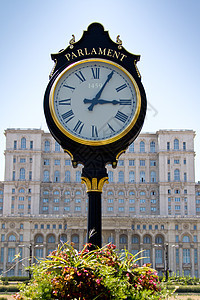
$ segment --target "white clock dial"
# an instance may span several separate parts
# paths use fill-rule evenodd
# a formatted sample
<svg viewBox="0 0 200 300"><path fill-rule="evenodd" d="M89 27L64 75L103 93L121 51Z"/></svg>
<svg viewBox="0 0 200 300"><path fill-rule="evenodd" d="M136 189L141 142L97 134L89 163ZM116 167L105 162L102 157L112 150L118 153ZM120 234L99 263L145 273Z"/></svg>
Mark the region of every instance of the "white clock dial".
<svg viewBox="0 0 200 300"><path fill-rule="evenodd" d="M95 145L110 143L124 136L134 125L140 112L141 104L140 92L136 83L132 76L122 67L110 61L101 59L90 59L75 63L67 68L57 77L51 90L50 99L50 110L55 123L64 134L77 141L84 144Z"/></svg>

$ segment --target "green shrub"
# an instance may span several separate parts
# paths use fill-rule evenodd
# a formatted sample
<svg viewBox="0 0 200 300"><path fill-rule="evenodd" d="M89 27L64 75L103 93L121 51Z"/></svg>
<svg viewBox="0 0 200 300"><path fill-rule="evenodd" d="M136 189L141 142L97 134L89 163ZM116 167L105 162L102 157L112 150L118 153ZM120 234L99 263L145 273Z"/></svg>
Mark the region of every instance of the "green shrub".
<svg viewBox="0 0 200 300"><path fill-rule="evenodd" d="M7 292L11 293L15 293L19 291L19 287L15 285L9 285L7 286L4 285L0 286L0 293L4 293Z"/></svg>
<svg viewBox="0 0 200 300"><path fill-rule="evenodd" d="M29 277L23 276L12 276L6 277L8 276L4 277L1 277L1 279L0 277L1 281L5 282L3 281L17 281L22 282L30 280L29 279Z"/></svg>
<svg viewBox="0 0 200 300"><path fill-rule="evenodd" d="M45 300L55 299L59 300L63 299L68 300L82 299L89 300L93 299L104 300L118 300L127 299L131 300L152 299L156 300L167 297L168 293L165 287L161 287L156 271L150 268L150 264L140 267L136 264L137 260L137 255L133 255L126 251L122 253L117 252L114 245L109 244L102 248L90 251L91 244L86 245L80 253L70 245L66 243L55 251L46 259L39 261L39 265L35 265L31 268L33 276L28 285L23 283L20 287L20 292L15 295L15 298L19 300L28 299L36 300L41 299Z"/></svg>
<svg viewBox="0 0 200 300"><path fill-rule="evenodd" d="M0 300L7 300L7 298L5 297L0 297Z"/></svg>

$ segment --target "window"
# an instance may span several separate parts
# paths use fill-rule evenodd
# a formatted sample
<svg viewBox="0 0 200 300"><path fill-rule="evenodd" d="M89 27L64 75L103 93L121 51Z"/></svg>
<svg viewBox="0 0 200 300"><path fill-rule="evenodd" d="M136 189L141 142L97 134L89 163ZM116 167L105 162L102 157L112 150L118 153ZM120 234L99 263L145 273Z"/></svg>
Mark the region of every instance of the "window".
<svg viewBox="0 0 200 300"><path fill-rule="evenodd" d="M108 181L110 182L113 182L113 172L112 171L108 171L108 179L109 177Z"/></svg>
<svg viewBox="0 0 200 300"><path fill-rule="evenodd" d="M145 166L145 160L140 160L140 166Z"/></svg>
<svg viewBox="0 0 200 300"><path fill-rule="evenodd" d="M138 236L134 235L133 237L132 235L132 244L139 244L139 240Z"/></svg>
<svg viewBox="0 0 200 300"><path fill-rule="evenodd" d="M15 181L15 171L13 171L12 178L13 181Z"/></svg>
<svg viewBox="0 0 200 300"><path fill-rule="evenodd" d="M120 199L117 201L121 204L124 203L124 199Z"/></svg>
<svg viewBox="0 0 200 300"><path fill-rule="evenodd" d="M73 235L71 240L72 240L73 243L78 244L79 242L79 236L77 235Z"/></svg>
<svg viewBox="0 0 200 300"><path fill-rule="evenodd" d="M175 169L174 172L174 181L180 181L180 173L179 169Z"/></svg>
<svg viewBox="0 0 200 300"><path fill-rule="evenodd" d="M23 240L23 234L20 234L20 238L19 239L21 243Z"/></svg>
<svg viewBox="0 0 200 300"><path fill-rule="evenodd" d="M22 168L20 170L20 175L19 179L21 180L25 180L25 170L26 169Z"/></svg>
<svg viewBox="0 0 200 300"><path fill-rule="evenodd" d="M20 225L20 229L23 229L24 227L22 222Z"/></svg>
<svg viewBox="0 0 200 300"><path fill-rule="evenodd" d="M129 174L129 182L132 183L135 181L135 175L134 171L130 171Z"/></svg>
<svg viewBox="0 0 200 300"><path fill-rule="evenodd" d="M124 172L122 171L121 170L118 174L118 180L121 184L122 183L124 182Z"/></svg>
<svg viewBox="0 0 200 300"><path fill-rule="evenodd" d="M60 145L56 140L55 143L55 152L60 152Z"/></svg>
<svg viewBox="0 0 200 300"><path fill-rule="evenodd" d="M65 161L65 165L68 166L72 165L71 164L71 163L70 159L66 159Z"/></svg>
<svg viewBox="0 0 200 300"><path fill-rule="evenodd" d="M194 251L194 263L197 264L198 262L198 257L197 248L195 248Z"/></svg>
<svg viewBox="0 0 200 300"><path fill-rule="evenodd" d="M140 153L144 153L145 151L145 144L142 140L140 143Z"/></svg>
<svg viewBox="0 0 200 300"><path fill-rule="evenodd" d="M185 264L190 263L190 249L183 249L183 263L187 263Z"/></svg>
<svg viewBox="0 0 200 300"><path fill-rule="evenodd" d="M15 257L15 248L8 248L8 263L12 263L14 261Z"/></svg>
<svg viewBox="0 0 200 300"><path fill-rule="evenodd" d="M33 141L30 141L30 149L33 149Z"/></svg>
<svg viewBox="0 0 200 300"><path fill-rule="evenodd" d="M151 242L151 240L149 236L145 236L143 240L143 243L146 244L150 244Z"/></svg>
<svg viewBox="0 0 200 300"><path fill-rule="evenodd" d="M140 199L140 202L141 204L146 202L145 199Z"/></svg>
<svg viewBox="0 0 200 300"><path fill-rule="evenodd" d="M81 182L81 172L80 171L76 171L76 182Z"/></svg>
<svg viewBox="0 0 200 300"><path fill-rule="evenodd" d="M45 142L44 149L45 152L50 152L50 142L46 140Z"/></svg>
<svg viewBox="0 0 200 300"><path fill-rule="evenodd" d="M75 206L75 211L81 211L81 206Z"/></svg>
<svg viewBox="0 0 200 300"><path fill-rule="evenodd" d="M179 189L175 189L177 190L174 190L175 195L176 194L180 194L180 190Z"/></svg>
<svg viewBox="0 0 200 300"><path fill-rule="evenodd" d="M120 235L119 239L119 243L122 244L127 244L127 236L125 235Z"/></svg>
<svg viewBox="0 0 200 300"><path fill-rule="evenodd" d="M172 181L171 180L171 175L169 171L167 175L168 177L168 182Z"/></svg>
<svg viewBox="0 0 200 300"><path fill-rule="evenodd" d="M135 164L135 160L129 160L129 166L134 166Z"/></svg>
<svg viewBox="0 0 200 300"><path fill-rule="evenodd" d="M26 161L26 159L24 158L20 158L20 163L25 163Z"/></svg>
<svg viewBox="0 0 200 300"><path fill-rule="evenodd" d="M50 163L49 159L44 159L44 165L50 165Z"/></svg>
<svg viewBox="0 0 200 300"><path fill-rule="evenodd" d="M108 194L109 195L113 195L113 191L108 191L107 195Z"/></svg>
<svg viewBox="0 0 200 300"><path fill-rule="evenodd" d="M129 212L135 212L135 207L129 207Z"/></svg>
<svg viewBox="0 0 200 300"><path fill-rule="evenodd" d="M118 166L124 166L124 160L118 160Z"/></svg>
<svg viewBox="0 0 200 300"><path fill-rule="evenodd" d="M185 171L184 176L184 180L186 183L187 179L187 173Z"/></svg>
<svg viewBox="0 0 200 300"><path fill-rule="evenodd" d="M19 204L21 205L18 205L18 209L24 209L24 205L23 204Z"/></svg>
<svg viewBox="0 0 200 300"><path fill-rule="evenodd" d="M158 264L162 264L163 262L163 254L162 256L163 249L156 249L155 252L155 263Z"/></svg>
<svg viewBox="0 0 200 300"><path fill-rule="evenodd" d="M20 188L19 191L19 193L24 193L26 191L22 188Z"/></svg>
<svg viewBox="0 0 200 300"><path fill-rule="evenodd" d="M37 260L41 260L39 259L43 258L43 248L36 248L35 251L35 257Z"/></svg>
<svg viewBox="0 0 200 300"><path fill-rule="evenodd" d="M184 165L186 165L186 159L184 159L183 163L184 161Z"/></svg>
<svg viewBox="0 0 200 300"><path fill-rule="evenodd" d="M60 159L55 159L54 164L55 165L60 165Z"/></svg>
<svg viewBox="0 0 200 300"><path fill-rule="evenodd" d="M186 142L183 142L183 149L185 152L186 148Z"/></svg>
<svg viewBox="0 0 200 300"><path fill-rule="evenodd" d="M155 142L153 140L150 144L150 152L154 153L155 151Z"/></svg>
<svg viewBox="0 0 200 300"><path fill-rule="evenodd" d="M185 243L189 243L190 241L190 240L189 236L183 236L183 242Z"/></svg>
<svg viewBox="0 0 200 300"><path fill-rule="evenodd" d="M11 234L8 239L9 242L15 242L16 240L16 239L15 235Z"/></svg>
<svg viewBox="0 0 200 300"><path fill-rule="evenodd" d="M144 207L140 207L140 212L142 212L146 211L146 208Z"/></svg>
<svg viewBox="0 0 200 300"><path fill-rule="evenodd" d="M131 204L135 203L135 199L129 199L129 203Z"/></svg>
<svg viewBox="0 0 200 300"><path fill-rule="evenodd" d="M175 205L175 210L180 210L181 206L180 208L180 205Z"/></svg>
<svg viewBox="0 0 200 300"><path fill-rule="evenodd" d="M33 180L32 179L32 171L29 171L29 181Z"/></svg>
<svg viewBox="0 0 200 300"><path fill-rule="evenodd" d="M174 164L179 164L180 163L179 159L174 159Z"/></svg>
<svg viewBox="0 0 200 300"><path fill-rule="evenodd" d="M118 210L120 212L124 212L124 207L119 207Z"/></svg>
<svg viewBox="0 0 200 300"><path fill-rule="evenodd" d="M170 165L170 159L168 159L167 162L168 165Z"/></svg>
<svg viewBox="0 0 200 300"><path fill-rule="evenodd" d="M167 142L167 150L170 150L170 142Z"/></svg>
<svg viewBox="0 0 200 300"><path fill-rule="evenodd" d="M155 199L151 199L151 203L154 204L156 204L157 200Z"/></svg>
<svg viewBox="0 0 200 300"><path fill-rule="evenodd" d="M132 152L133 154L134 150L134 141L129 147L129 152Z"/></svg>
<svg viewBox="0 0 200 300"><path fill-rule="evenodd" d="M156 182L156 172L155 171L151 171L150 175L151 181L152 182Z"/></svg>
<svg viewBox="0 0 200 300"><path fill-rule="evenodd" d="M150 166L156 166L156 161L154 160L150 160Z"/></svg>
<svg viewBox="0 0 200 300"><path fill-rule="evenodd" d="M174 150L179 150L179 141L180 140L176 139L174 141Z"/></svg>
<svg viewBox="0 0 200 300"><path fill-rule="evenodd" d="M175 225L175 230L178 230L178 225Z"/></svg>
<svg viewBox="0 0 200 300"><path fill-rule="evenodd" d="M26 149L26 138L23 137L21 140L21 149Z"/></svg>
<svg viewBox="0 0 200 300"><path fill-rule="evenodd" d="M145 182L145 172L144 171L140 171L140 182Z"/></svg>
<svg viewBox="0 0 200 300"><path fill-rule="evenodd" d="M45 182L49 182L50 180L49 175L49 171L45 170L43 176L43 181Z"/></svg>
<svg viewBox="0 0 200 300"><path fill-rule="evenodd" d="M51 235L49 236L47 241L49 242L47 243L55 243L55 239L54 235Z"/></svg>
<svg viewBox="0 0 200 300"><path fill-rule="evenodd" d="M112 208L111 206L107 208L107 211L110 211L108 212L113 211L113 206Z"/></svg>
<svg viewBox="0 0 200 300"><path fill-rule="evenodd" d="M155 240L155 243L158 244L163 244L163 237L161 236L157 236Z"/></svg>
<svg viewBox="0 0 200 300"><path fill-rule="evenodd" d="M15 139L14 144L14 150L18 149L17 148L17 141Z"/></svg>
<svg viewBox="0 0 200 300"><path fill-rule="evenodd" d="M107 202L109 203L113 203L113 199L108 199Z"/></svg>
<svg viewBox="0 0 200 300"><path fill-rule="evenodd" d="M65 171L65 182L70 182L70 178L71 176L70 171Z"/></svg>
<svg viewBox="0 0 200 300"><path fill-rule="evenodd" d="M59 171L55 171L54 174L54 182L60 182L60 172Z"/></svg>
<svg viewBox="0 0 200 300"><path fill-rule="evenodd" d="M5 240L5 234L1 234L1 242L4 242Z"/></svg>
<svg viewBox="0 0 200 300"><path fill-rule="evenodd" d="M180 197L175 197L175 202L180 202Z"/></svg>
<svg viewBox="0 0 200 300"><path fill-rule="evenodd" d="M146 249L148 250L144 250L143 255L144 256L143 261L144 264L150 263L150 249Z"/></svg>

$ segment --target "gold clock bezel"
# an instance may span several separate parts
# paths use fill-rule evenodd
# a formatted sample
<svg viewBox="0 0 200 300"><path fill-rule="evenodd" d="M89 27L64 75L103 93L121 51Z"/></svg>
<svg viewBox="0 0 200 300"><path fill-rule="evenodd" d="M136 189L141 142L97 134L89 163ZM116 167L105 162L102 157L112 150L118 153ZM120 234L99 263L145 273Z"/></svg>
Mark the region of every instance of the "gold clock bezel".
<svg viewBox="0 0 200 300"><path fill-rule="evenodd" d="M119 140L123 137L132 129L136 122L140 113L141 109L141 98L140 91L136 82L132 75L124 68L118 64L112 61L106 59L96 58L94 58L89 59L85 59L74 63L70 65L61 72L55 80L51 88L50 94L49 97L49 102L50 112L54 122L61 132L66 136L76 142L81 144L93 146L100 146L109 144ZM137 101L136 105L137 105L135 112L131 121L127 127L121 132L113 137L101 140L89 140L81 138L77 137L79 136L74 135L70 132L62 125L57 117L54 106L54 96L56 87L58 83L65 73L76 66L82 64L87 63L89 62L102 62L116 67L126 74L128 76L132 83L136 92Z"/></svg>

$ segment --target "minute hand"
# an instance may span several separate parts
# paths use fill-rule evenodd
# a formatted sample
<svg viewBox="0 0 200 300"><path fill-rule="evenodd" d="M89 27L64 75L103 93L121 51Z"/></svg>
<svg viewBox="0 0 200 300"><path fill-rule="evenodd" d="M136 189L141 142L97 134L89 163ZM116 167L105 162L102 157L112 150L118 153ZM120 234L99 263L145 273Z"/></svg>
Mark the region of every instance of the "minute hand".
<svg viewBox="0 0 200 300"><path fill-rule="evenodd" d="M88 107L88 111L89 109L90 111L94 109L93 108L97 103L98 105L98 100L100 97L107 83L109 82L113 75L114 71L112 71L107 77L107 79L100 90L99 91L96 95L92 100L92 104Z"/></svg>

